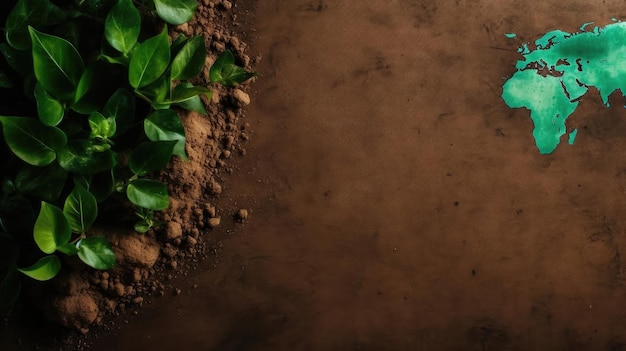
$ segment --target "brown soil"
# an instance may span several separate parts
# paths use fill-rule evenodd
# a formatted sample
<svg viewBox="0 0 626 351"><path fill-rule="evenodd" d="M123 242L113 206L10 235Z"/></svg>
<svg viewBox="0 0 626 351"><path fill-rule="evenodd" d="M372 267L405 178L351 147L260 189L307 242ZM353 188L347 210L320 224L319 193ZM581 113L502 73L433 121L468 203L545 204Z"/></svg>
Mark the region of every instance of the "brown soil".
<svg viewBox="0 0 626 351"><path fill-rule="evenodd" d="M27 282L22 299L17 306L14 320L6 321L0 332L0 349L73 349L85 347L85 338L81 336L95 328L102 331L119 328L118 324L123 322L122 316L135 313L156 297L168 294L180 294L180 289L170 283L177 276L184 275L200 261L210 257L217 260L220 245L212 230L229 222L244 222L247 216L245 209L225 212L213 205L224 191L223 176L233 171L229 164L232 159L246 154L244 145L249 136L249 127L242 119L245 106L251 102L246 90L254 78L236 88L229 88L216 85L211 86L214 92L210 101L204 101L208 112L206 116L193 112L179 111L186 129L188 162L176 157L160 176L169 186L171 206L161 215L166 224L143 235L134 232L132 210L120 218L119 204L105 210L92 234L107 236L113 244L118 263L115 269L108 271L97 271L86 268L79 262L67 262L70 267L49 283ZM251 71L255 61L246 54L247 46L234 32L238 25L237 3L231 0L202 0L195 18L190 22L172 29L170 34L204 35L208 50L205 69L195 83L208 85L208 69L219 54L228 49L235 53L236 63ZM52 324L41 322L37 314L43 314ZM33 304L40 306L34 310L28 306Z"/></svg>
<svg viewBox="0 0 626 351"><path fill-rule="evenodd" d="M224 249L217 269L200 268L187 276L180 296L160 298L116 332L93 343L93 350L477 350L626 350L626 296L624 251L626 247L625 111L615 98L608 110L591 90L567 124L581 131L574 146L564 142L552 155L540 155L535 148L529 111L509 109L501 100L502 84L515 70L519 46L555 29L573 32L589 20L601 25L614 16L624 20L623 1L609 0L596 4L581 0L556 1L482 0L395 0L391 1L257 0L254 46L264 56L257 69L264 76L256 83L246 118L255 132L239 170L227 178L231 195L252 212L251 220L223 243ZM512 32L519 36L512 40L503 35Z"/></svg>
<svg viewBox="0 0 626 351"><path fill-rule="evenodd" d="M613 16L624 20L623 1L607 0L598 5L585 1L455 0L330 1L324 0L238 0L255 5L254 48L264 55L256 67L264 76L254 84L253 103L246 110L246 120L255 132L243 162L228 161L232 176L222 168L213 177L223 188L222 196L205 198L216 208L222 225L203 237L205 260L197 266L175 257L176 271L163 252L156 265L162 278L155 288L165 296L135 304L127 302L115 322L109 322L109 313L79 342L95 351L130 350L626 350L625 263L622 259L626 244L625 112L615 99L608 110L591 90L567 124L581 130L574 146L564 143L552 155L540 155L534 145L529 111L508 109L500 97L502 84L514 72L520 44L533 41L550 30L577 31L583 22L605 23ZM171 215L186 238L199 221L193 208L183 208ZM249 209L249 225L241 226L231 217L241 208ZM168 241L173 249L189 247L184 239ZM191 213L189 224L176 213ZM515 40L505 38L504 33L517 33ZM167 243L163 231L155 239ZM234 12L220 12L230 21ZM134 317L135 306L145 307ZM201 183L210 189L210 177Z"/></svg>

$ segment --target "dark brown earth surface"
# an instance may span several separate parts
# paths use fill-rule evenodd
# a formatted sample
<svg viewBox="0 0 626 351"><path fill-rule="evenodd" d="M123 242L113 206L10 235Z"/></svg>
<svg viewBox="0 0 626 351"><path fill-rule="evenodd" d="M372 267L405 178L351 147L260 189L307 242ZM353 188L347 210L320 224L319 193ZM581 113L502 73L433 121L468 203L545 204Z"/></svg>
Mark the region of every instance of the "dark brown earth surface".
<svg viewBox="0 0 626 351"><path fill-rule="evenodd" d="M154 237L180 250L171 259L163 248L157 263L166 276L155 287L163 296L151 299L134 315L129 307L113 323L104 321L79 341L95 350L626 350L626 288L621 254L626 250L626 115L622 96L613 95L608 110L591 89L567 124L580 130L574 146L564 142L552 155L540 155L534 144L529 110L511 110L501 101L502 84L514 73L518 47L556 28L573 33L585 22L609 23L611 18L626 19L626 8L621 1L424 0L311 1L251 0L234 2L228 16L238 15L238 41L252 43L247 54L262 60L251 62L261 76L249 89L252 102L237 125L234 141L253 135L245 145L246 157L239 159L236 147L220 172L204 176L201 168L173 166L192 176L185 187L202 206L182 198L168 218L181 226L180 243L161 232ZM183 265L191 247L206 247L196 264ZM207 219L214 216L207 203L216 208L222 224L212 231L206 231ZM244 224L233 217L241 208L248 211ZM203 130L193 116L187 119L194 131ZM190 247L196 229L205 235ZM224 140L205 131L220 146ZM506 39L504 33L517 33L516 39Z"/></svg>

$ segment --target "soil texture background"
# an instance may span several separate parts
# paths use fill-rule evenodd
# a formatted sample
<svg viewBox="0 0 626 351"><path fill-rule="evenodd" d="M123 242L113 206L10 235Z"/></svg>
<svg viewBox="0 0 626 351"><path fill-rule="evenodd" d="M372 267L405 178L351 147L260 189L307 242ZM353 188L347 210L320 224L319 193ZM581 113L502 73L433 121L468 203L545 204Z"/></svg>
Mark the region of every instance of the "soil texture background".
<svg viewBox="0 0 626 351"><path fill-rule="evenodd" d="M215 146L249 137L244 158L233 163L236 147L219 172L203 176L200 168L177 167L191 175L187 189L205 208L183 201L167 216L182 236L165 240L173 248L188 248L196 229L202 234L215 206L223 224L195 245L220 246L219 256L210 255L186 272L176 264L172 274L162 297L153 300L136 315L124 314L123 323L87 335L85 343L93 350L171 349L232 350L626 350L626 289L622 253L626 248L626 112L622 96L612 95L610 108L604 107L595 91L588 92L566 125L580 130L574 145L563 144L551 155L540 155L534 144L529 110L509 109L501 99L502 85L514 72L520 46L556 29L575 33L583 23L608 24L612 18L626 19L626 9L621 1L413 0L340 1L336 0L243 0L230 3L239 20L240 41L251 42L249 55L261 58L255 66L261 77L251 87L245 122L212 139ZM188 250L169 257L163 248L158 262L167 270ZM248 214L243 224L231 219L241 208ZM240 109L226 106L220 121ZM205 122L189 118L193 131Z"/></svg>

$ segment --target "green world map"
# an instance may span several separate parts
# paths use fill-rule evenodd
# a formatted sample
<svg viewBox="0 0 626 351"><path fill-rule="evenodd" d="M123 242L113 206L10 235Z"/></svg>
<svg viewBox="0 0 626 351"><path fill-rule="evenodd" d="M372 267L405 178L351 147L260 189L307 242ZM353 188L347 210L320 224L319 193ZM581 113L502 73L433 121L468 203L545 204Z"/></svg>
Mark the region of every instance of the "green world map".
<svg viewBox="0 0 626 351"><path fill-rule="evenodd" d="M512 108L526 108L530 110L530 116L534 124L533 136L537 147L542 155L554 152L567 130L565 121L576 109L579 103L579 99L587 93L589 87L595 87L599 92L604 105L609 106L608 97L617 90L626 93L626 23L616 22L601 28L596 26L590 31L585 30L589 23L582 26L578 33L568 33L557 29L547 33L535 42L536 49L531 50L526 43L518 50L524 57L516 63L516 73L504 83L502 97L507 105ZM569 143L573 143L577 130L572 130L569 135ZM514 37L514 34L506 34L507 38Z"/></svg>

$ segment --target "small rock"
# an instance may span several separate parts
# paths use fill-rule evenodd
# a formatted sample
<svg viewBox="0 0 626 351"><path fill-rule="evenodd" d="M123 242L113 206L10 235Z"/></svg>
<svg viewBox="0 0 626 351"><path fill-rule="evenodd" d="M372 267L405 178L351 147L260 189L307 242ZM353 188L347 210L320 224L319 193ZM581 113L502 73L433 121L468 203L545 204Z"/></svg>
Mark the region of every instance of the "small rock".
<svg viewBox="0 0 626 351"><path fill-rule="evenodd" d="M217 41L213 41L211 45L212 45L213 49L218 52L222 52L225 51L225 44L221 42Z"/></svg>
<svg viewBox="0 0 626 351"><path fill-rule="evenodd" d="M131 301L135 304L141 304L143 301L143 297L137 297L135 298Z"/></svg>
<svg viewBox="0 0 626 351"><path fill-rule="evenodd" d="M240 106L246 106L250 104L250 98L248 94L239 89L234 89L233 92L233 96Z"/></svg>
<svg viewBox="0 0 626 351"><path fill-rule="evenodd" d="M176 29L178 32L183 33L187 35L189 35L190 34L189 27L187 23L183 23L183 24L177 26Z"/></svg>
<svg viewBox="0 0 626 351"><path fill-rule="evenodd" d="M138 268L134 268L132 274L133 272L133 279L135 282L139 282L142 278L142 273L140 269Z"/></svg>
<svg viewBox="0 0 626 351"><path fill-rule="evenodd" d="M214 206L210 205L208 205L206 209L208 216L212 218L213 217L215 217L216 213L216 208Z"/></svg>
<svg viewBox="0 0 626 351"><path fill-rule="evenodd" d="M231 135L230 135L226 137L225 140L224 146L227 148L231 148L233 145L235 138Z"/></svg>
<svg viewBox="0 0 626 351"><path fill-rule="evenodd" d="M230 10L232 7L232 3L230 1L226 0L222 2L222 7L226 10Z"/></svg>
<svg viewBox="0 0 626 351"><path fill-rule="evenodd" d="M167 239L172 240L181 237L183 234L183 232L181 224L177 222L172 221L167 223L166 234Z"/></svg>
<svg viewBox="0 0 626 351"><path fill-rule="evenodd" d="M119 296L121 297L125 295L126 290L124 285L121 283L116 283L114 286L115 293Z"/></svg>
<svg viewBox="0 0 626 351"><path fill-rule="evenodd" d="M214 228L220 225L221 221L220 217L214 217L209 219L208 223L211 228Z"/></svg>
<svg viewBox="0 0 626 351"><path fill-rule="evenodd" d="M190 236L188 238L187 236L186 242L187 240L187 245L190 247L192 247L196 245L197 244L197 240L194 238Z"/></svg>
<svg viewBox="0 0 626 351"><path fill-rule="evenodd" d="M239 221L243 222L247 220L248 216L249 215L247 210L245 209L241 209L237 212L236 217Z"/></svg>
<svg viewBox="0 0 626 351"><path fill-rule="evenodd" d="M171 245L167 244L163 249L163 252L166 256L171 258L175 256L177 252L177 250L173 247Z"/></svg>
<svg viewBox="0 0 626 351"><path fill-rule="evenodd" d="M221 194L223 189L222 190L222 186L218 183L214 181L210 184L210 187L213 194Z"/></svg>
<svg viewBox="0 0 626 351"><path fill-rule="evenodd" d="M194 239L198 239L200 235L200 231L196 228L192 228L190 232L190 236L194 238ZM215 213L212 213L214 214L209 217L214 217L215 215Z"/></svg>
<svg viewBox="0 0 626 351"><path fill-rule="evenodd" d="M170 263L170 267L173 269L176 269L177 267L177 262L176 260L172 260Z"/></svg>
<svg viewBox="0 0 626 351"><path fill-rule="evenodd" d="M107 299L105 302L105 307L107 311L112 311L116 309L117 304L114 300L110 299Z"/></svg>

